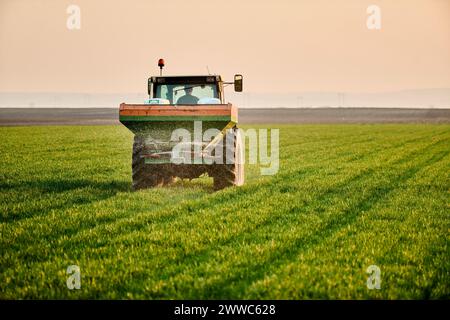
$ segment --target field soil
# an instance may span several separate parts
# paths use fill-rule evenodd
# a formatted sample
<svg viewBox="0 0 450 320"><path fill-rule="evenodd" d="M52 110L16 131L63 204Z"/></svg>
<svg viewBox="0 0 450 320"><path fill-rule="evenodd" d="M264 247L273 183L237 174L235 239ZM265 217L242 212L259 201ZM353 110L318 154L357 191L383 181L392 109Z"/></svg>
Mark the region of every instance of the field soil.
<svg viewBox="0 0 450 320"><path fill-rule="evenodd" d="M333 108L299 109L278 108L270 109L241 109L239 111L239 123L244 124L273 123L292 123L316 124L337 123L450 123L450 109L422 109L394 108L390 109L360 108ZM99 125L118 124L118 108L30 108L26 109L0 108L0 126L35 125Z"/></svg>

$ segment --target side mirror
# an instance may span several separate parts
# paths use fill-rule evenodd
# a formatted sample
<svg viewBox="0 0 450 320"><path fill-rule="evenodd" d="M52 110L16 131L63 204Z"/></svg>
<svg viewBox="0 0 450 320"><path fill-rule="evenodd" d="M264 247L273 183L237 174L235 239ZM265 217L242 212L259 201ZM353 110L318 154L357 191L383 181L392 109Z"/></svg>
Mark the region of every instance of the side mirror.
<svg viewBox="0 0 450 320"><path fill-rule="evenodd" d="M243 76L239 74L236 74L234 77L234 88L235 92L242 92L243 90Z"/></svg>

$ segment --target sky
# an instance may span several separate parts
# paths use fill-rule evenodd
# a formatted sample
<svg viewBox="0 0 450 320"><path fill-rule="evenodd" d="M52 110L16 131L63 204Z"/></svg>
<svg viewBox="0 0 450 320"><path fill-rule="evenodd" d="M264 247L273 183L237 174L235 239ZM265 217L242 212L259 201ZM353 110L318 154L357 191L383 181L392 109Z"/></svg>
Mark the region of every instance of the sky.
<svg viewBox="0 0 450 320"><path fill-rule="evenodd" d="M271 1L257 0L163 0L0 0L0 92L26 92L145 93L148 76L159 74L157 59L164 58L166 62L165 75L219 73L229 81L236 72L244 75L244 91L258 93L326 92L376 92L436 88L450 88L450 0L276 0ZM369 16L366 9L371 5L377 5L381 11L381 30L369 30L366 23ZM80 7L80 29L68 30L67 21L71 14L66 11L71 4Z"/></svg>

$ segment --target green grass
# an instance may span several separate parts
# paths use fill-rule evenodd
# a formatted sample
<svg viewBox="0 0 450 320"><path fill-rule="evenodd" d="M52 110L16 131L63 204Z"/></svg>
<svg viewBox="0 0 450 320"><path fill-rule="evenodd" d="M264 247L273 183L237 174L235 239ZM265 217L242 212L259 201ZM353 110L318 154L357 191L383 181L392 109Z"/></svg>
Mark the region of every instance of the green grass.
<svg viewBox="0 0 450 320"><path fill-rule="evenodd" d="M361 298L417 299L450 297L450 257L449 242L450 220L450 125L304 125L300 126L280 126L280 170L276 176L260 176L258 166L247 165L246 186L213 192L211 180L207 177L191 181L178 181L173 186L131 192L131 157L132 135L122 126L0 127L0 205L1 211L0 298L104 298L171 299L254 298L258 299ZM81 267L81 290L68 290L66 286L66 267L74 264ZM381 268L381 290L368 290L366 268L373 263Z"/></svg>

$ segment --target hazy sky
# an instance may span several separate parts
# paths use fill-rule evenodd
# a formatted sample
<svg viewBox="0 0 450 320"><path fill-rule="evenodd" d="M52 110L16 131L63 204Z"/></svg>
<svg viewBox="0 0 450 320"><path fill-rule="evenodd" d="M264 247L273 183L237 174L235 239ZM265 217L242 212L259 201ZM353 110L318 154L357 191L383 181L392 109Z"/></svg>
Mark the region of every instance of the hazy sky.
<svg viewBox="0 0 450 320"><path fill-rule="evenodd" d="M157 59L163 57L166 61L165 74L207 74L207 65L212 73L222 74L229 80L234 73L243 73L246 92L285 93L311 91L375 92L396 90L450 87L450 0L279 0L275 1L211 0L116 0L0 0L0 92L85 92L90 93L145 92L147 76L158 74ZM366 9L371 3L381 7L381 30L368 30ZM65 11L70 4L77 4L81 10L81 30L70 30L65 26L69 14Z"/></svg>

